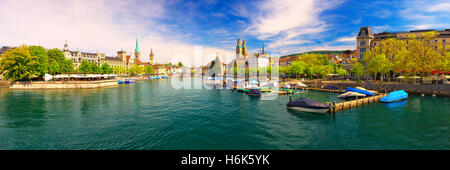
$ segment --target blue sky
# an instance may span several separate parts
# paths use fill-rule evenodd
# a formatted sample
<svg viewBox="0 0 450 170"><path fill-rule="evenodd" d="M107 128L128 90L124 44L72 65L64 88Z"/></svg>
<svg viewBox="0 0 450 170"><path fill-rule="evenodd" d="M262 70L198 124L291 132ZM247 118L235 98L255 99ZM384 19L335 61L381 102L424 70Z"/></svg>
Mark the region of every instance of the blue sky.
<svg viewBox="0 0 450 170"><path fill-rule="evenodd" d="M355 36L361 26L371 26L374 32L391 31L402 31L414 29L432 29L450 28L450 1L434 0L421 1L415 0L386 1L382 0L363 1L351 0L217 0L199 0L195 1L179 0L172 1L156 0L137 0L133 1L119 0L96 0L88 1L76 0L60 2L55 0L0 0L0 45L40 44L47 48L62 48L65 40L69 41L69 49L76 50L105 53L109 55L115 55L115 51L123 49L131 53L134 49L135 36L138 36L142 53L142 60L146 60L151 48L155 53L157 62L164 63L171 61L182 60L186 59L173 57L177 54L183 54L192 55L193 46L200 44L203 48L203 54L215 54L218 50L221 55L233 53L237 37L247 40L249 52L257 52L261 50L263 40L269 53L282 55L314 50L356 49Z"/></svg>

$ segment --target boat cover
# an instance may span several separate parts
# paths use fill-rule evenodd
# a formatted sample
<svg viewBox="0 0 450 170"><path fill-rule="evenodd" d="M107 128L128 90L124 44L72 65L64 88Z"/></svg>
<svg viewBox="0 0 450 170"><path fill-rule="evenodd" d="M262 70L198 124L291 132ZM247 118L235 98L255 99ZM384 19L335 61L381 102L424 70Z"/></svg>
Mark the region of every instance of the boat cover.
<svg viewBox="0 0 450 170"><path fill-rule="evenodd" d="M368 96L373 96L374 94L370 92L365 90L361 90L356 88L347 87L345 92L350 92L348 91L355 92L367 95Z"/></svg>
<svg viewBox="0 0 450 170"><path fill-rule="evenodd" d="M306 98L300 98L294 101L290 102L287 103L287 107L300 107L314 109L328 109L330 108L329 105L323 103L317 102L313 100Z"/></svg>
<svg viewBox="0 0 450 170"><path fill-rule="evenodd" d="M404 90L400 90L392 92L385 96L379 101L383 102L391 102L405 99L409 96L408 95Z"/></svg>
<svg viewBox="0 0 450 170"><path fill-rule="evenodd" d="M327 86L322 89L338 90L338 87L334 86Z"/></svg>
<svg viewBox="0 0 450 170"><path fill-rule="evenodd" d="M259 89L250 89L248 93L248 94L253 95L260 95L261 94Z"/></svg>

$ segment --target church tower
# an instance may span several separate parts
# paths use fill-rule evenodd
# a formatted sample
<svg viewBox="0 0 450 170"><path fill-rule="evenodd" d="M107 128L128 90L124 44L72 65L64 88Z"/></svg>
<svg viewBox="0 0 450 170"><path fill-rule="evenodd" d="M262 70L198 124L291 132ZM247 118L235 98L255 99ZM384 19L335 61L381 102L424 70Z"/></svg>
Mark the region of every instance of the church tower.
<svg viewBox="0 0 450 170"><path fill-rule="evenodd" d="M238 38L236 48L236 58L240 58L242 55L242 48L240 38Z"/></svg>
<svg viewBox="0 0 450 170"><path fill-rule="evenodd" d="M361 27L361 28L356 38L357 40L357 53L358 61L361 60L365 52L369 50L370 48L370 46L374 38L374 36L370 27Z"/></svg>
<svg viewBox="0 0 450 170"><path fill-rule="evenodd" d="M136 44L134 58L132 61L134 62L135 60L140 59L140 52L138 40L137 35L136 37Z"/></svg>
<svg viewBox="0 0 450 170"><path fill-rule="evenodd" d="M154 64L154 56L152 48L149 56L149 64L152 65Z"/></svg>
<svg viewBox="0 0 450 170"><path fill-rule="evenodd" d="M67 45L67 41L66 39L64 46L63 52L69 51L68 44Z"/></svg>
<svg viewBox="0 0 450 170"><path fill-rule="evenodd" d="M247 51L246 40L243 40L242 47L242 54L245 59L247 56Z"/></svg>

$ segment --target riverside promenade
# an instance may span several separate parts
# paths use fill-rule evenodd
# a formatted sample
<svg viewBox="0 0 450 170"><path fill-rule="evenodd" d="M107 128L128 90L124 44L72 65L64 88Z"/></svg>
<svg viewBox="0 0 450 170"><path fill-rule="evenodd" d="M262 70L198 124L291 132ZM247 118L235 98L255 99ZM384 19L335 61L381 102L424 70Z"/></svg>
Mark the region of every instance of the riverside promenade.
<svg viewBox="0 0 450 170"><path fill-rule="evenodd" d="M69 89L98 88L114 86L118 86L118 82L115 78L110 80L86 81L38 81L16 82L12 82L9 84L9 88L12 89Z"/></svg>
<svg viewBox="0 0 450 170"><path fill-rule="evenodd" d="M374 90L382 93L386 93L398 90L404 90L409 93L413 94L417 94L422 95L420 94L428 95L443 96L450 97L450 84L420 84L418 83L414 84L410 83L386 82L380 83L382 82L377 82L367 81L358 83L354 81L343 81L345 82L337 81L328 81L310 80L306 80L302 82L312 88L322 88L328 86L334 86L338 88L337 92L340 92L340 90L345 90L346 87L363 87L370 90ZM301 81L299 80L287 80L291 82Z"/></svg>

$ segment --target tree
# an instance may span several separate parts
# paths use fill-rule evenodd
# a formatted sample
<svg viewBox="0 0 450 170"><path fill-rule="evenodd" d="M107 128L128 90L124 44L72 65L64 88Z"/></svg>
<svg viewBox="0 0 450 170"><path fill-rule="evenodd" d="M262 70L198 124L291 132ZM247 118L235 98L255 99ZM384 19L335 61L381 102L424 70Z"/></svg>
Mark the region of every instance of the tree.
<svg viewBox="0 0 450 170"><path fill-rule="evenodd" d="M93 62L89 62L89 72L95 74L99 74L101 73L101 69L100 68L97 64Z"/></svg>
<svg viewBox="0 0 450 170"><path fill-rule="evenodd" d="M430 73L434 69L438 68L439 63L443 55L438 53L438 49L442 48L442 44L436 40L437 35L440 35L435 31L430 31L432 32L422 33L421 37L417 38L413 35L410 35L410 40L408 44L408 49L410 58L415 63L410 65L415 73L420 73L422 77L426 73Z"/></svg>
<svg viewBox="0 0 450 170"><path fill-rule="evenodd" d="M27 46L23 45L17 48L7 51L0 59L0 73L3 73L6 79L11 81L24 80L28 80L40 74L39 69L39 58L36 56L32 56Z"/></svg>
<svg viewBox="0 0 450 170"><path fill-rule="evenodd" d="M144 68L144 73L148 75L153 74L154 74L154 70L153 66L149 65L146 65Z"/></svg>
<svg viewBox="0 0 450 170"><path fill-rule="evenodd" d="M49 69L49 74L54 75L58 74L62 71L60 71L60 66L57 61L54 61L50 64Z"/></svg>
<svg viewBox="0 0 450 170"><path fill-rule="evenodd" d="M351 72L358 77L358 81L360 78L361 77L365 74L364 73L365 67L364 66L361 62L359 62L355 63L352 67Z"/></svg>
<svg viewBox="0 0 450 170"><path fill-rule="evenodd" d="M119 75L122 74L126 73L126 69L120 66L114 68L114 73Z"/></svg>
<svg viewBox="0 0 450 170"><path fill-rule="evenodd" d="M296 75L296 78L299 78L301 74L304 74L307 66L306 67L306 63L303 61L296 61L292 62L292 63L290 67L291 71L292 74Z"/></svg>
<svg viewBox="0 0 450 170"><path fill-rule="evenodd" d="M64 60L63 60L60 65L60 72L69 74L72 73L73 69L74 69L72 60L68 59Z"/></svg>
<svg viewBox="0 0 450 170"><path fill-rule="evenodd" d="M183 64L180 60L180 62L178 62L178 66L181 67L183 66Z"/></svg>
<svg viewBox="0 0 450 170"><path fill-rule="evenodd" d="M85 77L87 73L90 72L90 68L89 63L87 60L82 60L82 62L80 66L79 65L79 69L84 75Z"/></svg>
<svg viewBox="0 0 450 170"><path fill-rule="evenodd" d="M346 70L341 67L340 67L336 70L336 74L338 74L340 76L344 76L348 74L347 71L348 70Z"/></svg>
<svg viewBox="0 0 450 170"><path fill-rule="evenodd" d="M38 57L39 63L39 65L36 71L37 71L38 76L42 77L43 76L47 73L48 73L48 57L46 51L43 47L39 46L29 46L28 49L30 51L30 55Z"/></svg>
<svg viewBox="0 0 450 170"><path fill-rule="evenodd" d="M376 56L369 62L367 70L370 73L376 74L379 73L381 74L381 81L383 81L384 74L388 73L391 69L392 64L390 62L386 57L384 54L380 54Z"/></svg>
<svg viewBox="0 0 450 170"><path fill-rule="evenodd" d="M62 62L65 58L64 53L63 55L62 51L57 48L52 48L54 49L51 49L47 51L48 59L48 63L53 63L53 61L57 61L59 65L60 63L60 66Z"/></svg>
<svg viewBox="0 0 450 170"><path fill-rule="evenodd" d="M144 72L144 68L136 64L134 64L134 66L133 64L129 70L128 70L131 75L135 75L142 74Z"/></svg>
<svg viewBox="0 0 450 170"><path fill-rule="evenodd" d="M100 68L100 73L103 74L112 74L114 71L115 70L106 63L103 63Z"/></svg>

